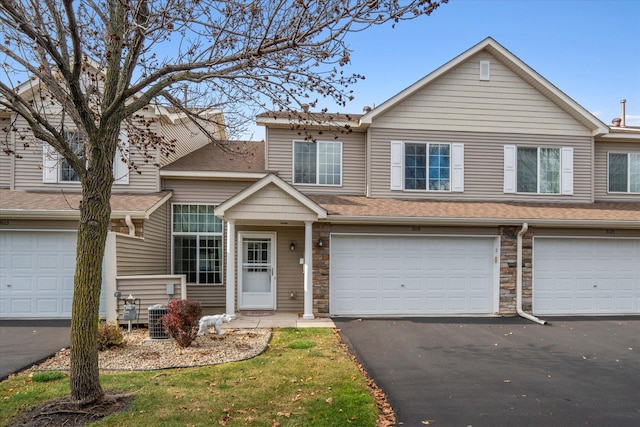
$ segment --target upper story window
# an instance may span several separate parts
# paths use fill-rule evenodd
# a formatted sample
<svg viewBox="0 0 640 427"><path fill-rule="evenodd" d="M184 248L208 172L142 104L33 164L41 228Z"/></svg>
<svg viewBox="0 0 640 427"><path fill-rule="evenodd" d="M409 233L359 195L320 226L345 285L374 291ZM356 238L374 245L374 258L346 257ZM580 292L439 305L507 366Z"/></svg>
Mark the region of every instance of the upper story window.
<svg viewBox="0 0 640 427"><path fill-rule="evenodd" d="M330 142L320 141L316 142L300 141L294 141L294 184L306 184L329 185L338 186L342 184L341 180L342 172L342 142Z"/></svg>
<svg viewBox="0 0 640 427"><path fill-rule="evenodd" d="M66 159L62 159L60 163L59 170L60 175L59 180L61 182L79 182L79 177L75 170L71 166ZM81 153L84 143L84 139L80 133L76 131L65 131L64 135L66 140L75 154L78 155Z"/></svg>
<svg viewBox="0 0 640 427"><path fill-rule="evenodd" d="M608 153L608 192L633 193L640 193L640 153Z"/></svg>
<svg viewBox="0 0 640 427"><path fill-rule="evenodd" d="M463 191L463 185L464 175L463 171L464 163L464 149L463 144L439 143L423 143L396 141L391 141L391 190L409 190L440 191L444 192L455 191L459 192Z"/></svg>
<svg viewBox="0 0 640 427"><path fill-rule="evenodd" d="M173 204L172 221L173 253L173 274L186 274L188 283L207 284L221 284L223 271L222 221L214 215L214 205L183 204Z"/></svg>
<svg viewBox="0 0 640 427"><path fill-rule="evenodd" d="M573 194L573 148L569 147L519 147L508 145L504 147L504 193L560 194L569 195Z"/></svg>

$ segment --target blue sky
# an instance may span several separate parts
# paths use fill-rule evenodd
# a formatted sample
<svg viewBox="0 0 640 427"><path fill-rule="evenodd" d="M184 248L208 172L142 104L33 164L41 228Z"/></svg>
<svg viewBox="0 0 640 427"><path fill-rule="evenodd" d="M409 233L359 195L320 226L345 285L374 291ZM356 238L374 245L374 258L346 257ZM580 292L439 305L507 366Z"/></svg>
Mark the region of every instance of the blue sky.
<svg viewBox="0 0 640 427"><path fill-rule="evenodd" d="M606 124L621 114L620 100L626 99L627 125L640 125L640 0L450 0L429 17L422 17L412 21L399 23L394 29L389 24L349 36L347 41L352 51L350 72L365 74L366 79L353 86L355 98L346 108L320 103L319 108L326 107L332 112L361 113L364 105L378 105L484 39L490 36ZM258 126L253 131L252 140L264 139L264 129Z"/></svg>

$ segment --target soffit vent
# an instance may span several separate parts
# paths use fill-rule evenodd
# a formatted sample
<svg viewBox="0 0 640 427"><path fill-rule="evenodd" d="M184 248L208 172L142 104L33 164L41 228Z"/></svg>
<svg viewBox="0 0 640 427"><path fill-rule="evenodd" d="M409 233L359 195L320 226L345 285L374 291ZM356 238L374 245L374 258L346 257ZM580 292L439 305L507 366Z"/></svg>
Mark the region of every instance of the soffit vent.
<svg viewBox="0 0 640 427"><path fill-rule="evenodd" d="M490 79L490 61L486 60L481 60L480 63L480 74L479 79L482 81L489 81Z"/></svg>

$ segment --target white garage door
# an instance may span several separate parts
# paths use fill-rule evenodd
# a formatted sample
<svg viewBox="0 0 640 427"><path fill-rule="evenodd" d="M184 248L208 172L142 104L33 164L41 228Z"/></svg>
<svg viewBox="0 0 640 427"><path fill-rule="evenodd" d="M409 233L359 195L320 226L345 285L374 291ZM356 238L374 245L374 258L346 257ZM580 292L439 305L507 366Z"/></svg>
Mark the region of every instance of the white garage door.
<svg viewBox="0 0 640 427"><path fill-rule="evenodd" d="M542 238L535 238L534 245L533 276L533 309L535 314L557 315L590 314L640 314L640 239Z"/></svg>
<svg viewBox="0 0 640 427"><path fill-rule="evenodd" d="M397 315L441 315L490 314L498 311L494 299L497 287L494 261L496 238L481 237L369 236L333 235L331 239L330 298L330 314L335 315L356 316Z"/></svg>
<svg viewBox="0 0 640 427"><path fill-rule="evenodd" d="M61 232L1 231L0 239L0 317L7 318L70 318L73 292L73 278L75 270L75 256L76 232Z"/></svg>

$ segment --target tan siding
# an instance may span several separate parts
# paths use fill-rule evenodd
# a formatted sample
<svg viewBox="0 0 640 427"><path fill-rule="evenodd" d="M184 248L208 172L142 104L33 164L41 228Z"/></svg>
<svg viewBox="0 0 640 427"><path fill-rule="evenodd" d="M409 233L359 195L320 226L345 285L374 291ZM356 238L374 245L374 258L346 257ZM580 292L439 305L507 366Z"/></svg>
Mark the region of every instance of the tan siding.
<svg viewBox="0 0 640 427"><path fill-rule="evenodd" d="M304 193L313 194L320 194L324 193L337 194L365 195L366 158L365 153L365 134L359 133L343 134L339 132L326 131L321 135L314 135L318 140L329 141L342 141L343 156L342 175L342 186L295 185L297 189ZM292 174L293 168L293 141L304 139L295 131L287 129L269 128L268 132L267 149L267 161L266 166L269 171L278 172L278 176L290 184L293 184Z"/></svg>
<svg viewBox="0 0 640 427"><path fill-rule="evenodd" d="M301 204L275 185L271 184L229 210L225 213L225 217L230 220L251 219L282 221L312 221L317 219L317 215Z"/></svg>
<svg viewBox="0 0 640 427"><path fill-rule="evenodd" d="M222 181L200 180L163 179L163 190L173 190L172 203L209 203L218 204L226 200L254 183L250 181Z"/></svg>
<svg viewBox="0 0 640 427"><path fill-rule="evenodd" d="M188 121L187 122L174 124L164 123L161 126L162 135L168 140L175 140L175 152L161 158L161 165L164 166L169 164L189 153L205 145L210 142L209 138L192 122Z"/></svg>
<svg viewBox="0 0 640 427"><path fill-rule="evenodd" d="M15 160L15 190L61 191L79 192L81 188L80 183L42 183L42 171L43 151L41 142L31 136L26 138L23 142L28 142L29 147L25 148L20 144L16 149L17 153L23 158ZM157 191L158 168L149 163L144 163L144 158L136 149L131 148L131 158L138 166L138 173L134 171L130 174L129 185L113 185L113 193L134 193L153 192ZM26 127L26 123L20 119L16 125L19 129Z"/></svg>
<svg viewBox="0 0 640 427"><path fill-rule="evenodd" d="M13 163L15 159L13 155L7 155L4 151L4 149L8 149L13 150L12 133L11 134L3 129L8 129L10 122L10 118L0 118L0 188L10 189L13 176Z"/></svg>
<svg viewBox="0 0 640 427"><path fill-rule="evenodd" d="M592 160L591 137L565 137L542 135L530 135L495 133L443 132L401 129L392 130L371 128L371 167L372 197L398 197L410 199L499 200L535 201L544 202L590 202L592 197L591 186L591 166ZM441 192L390 191L390 144L392 140L428 142L464 143L464 193ZM574 147L574 196L547 195L503 194L503 164L504 160L503 147L508 144L523 146Z"/></svg>
<svg viewBox="0 0 640 427"><path fill-rule="evenodd" d="M640 194L630 194L608 193L608 152L627 153L633 152L640 153L640 143L606 142L595 142L595 149L594 172L594 189L596 201L640 201Z"/></svg>
<svg viewBox="0 0 640 427"><path fill-rule="evenodd" d="M121 292L123 296L133 295L134 297L139 299L139 323L144 324L148 323L148 308L157 304L165 305L173 299L181 299L180 289L180 281L154 278L137 279L118 279L117 284L117 289ZM166 283L174 283L174 293L172 296L166 294ZM118 309L119 314L118 318L120 323L127 323L122 320L123 304L119 300ZM187 296L191 299L188 291Z"/></svg>
<svg viewBox="0 0 640 427"><path fill-rule="evenodd" d="M122 276L170 274L170 259L167 258L169 241L166 232L169 212L168 203L159 208L144 222L143 239L116 234L117 271L117 275Z"/></svg>
<svg viewBox="0 0 640 427"><path fill-rule="evenodd" d="M226 303L226 287L222 285L202 284L187 284L187 291L188 299L191 300L199 301L203 308L220 307L224 310ZM222 312L216 314L223 313Z"/></svg>
<svg viewBox="0 0 640 427"><path fill-rule="evenodd" d="M472 57L432 82L426 87L374 119L374 126L389 128L435 129L453 131L526 133L581 136L590 135L589 131L567 113L488 53L482 52ZM491 77L489 81L479 81L479 60L491 60Z"/></svg>

